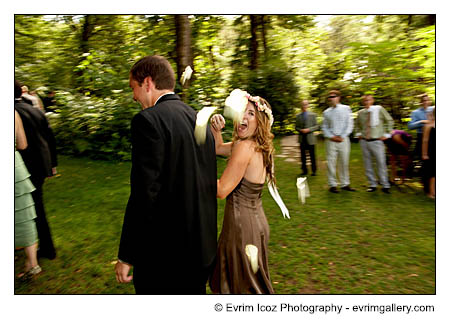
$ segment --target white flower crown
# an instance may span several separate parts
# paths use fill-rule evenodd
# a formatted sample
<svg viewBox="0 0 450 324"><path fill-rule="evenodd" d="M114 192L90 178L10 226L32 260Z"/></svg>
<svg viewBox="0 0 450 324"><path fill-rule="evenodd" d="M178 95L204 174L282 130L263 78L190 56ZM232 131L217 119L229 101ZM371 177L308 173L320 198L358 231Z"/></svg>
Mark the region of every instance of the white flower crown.
<svg viewBox="0 0 450 324"><path fill-rule="evenodd" d="M268 117L270 122L270 126L272 126L274 120L273 117L272 112L268 106L264 103L261 102L261 98L258 96L251 96L250 94L246 93L246 98L250 101L254 103L258 111L264 112Z"/></svg>

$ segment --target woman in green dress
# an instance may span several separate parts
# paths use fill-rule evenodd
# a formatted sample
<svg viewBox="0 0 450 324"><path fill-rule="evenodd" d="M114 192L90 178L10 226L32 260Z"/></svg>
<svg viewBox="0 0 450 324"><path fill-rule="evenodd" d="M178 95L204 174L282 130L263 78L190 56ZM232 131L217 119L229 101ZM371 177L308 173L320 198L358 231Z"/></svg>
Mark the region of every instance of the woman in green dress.
<svg viewBox="0 0 450 324"><path fill-rule="evenodd" d="M37 255L38 239L35 221L36 215L34 204L31 193L35 189L30 179L30 175L26 167L20 154L16 149L25 149L27 146L27 141L20 116L15 110L15 200L15 249L24 248L26 256L25 271L18 276L24 279L28 279L42 271L37 260Z"/></svg>

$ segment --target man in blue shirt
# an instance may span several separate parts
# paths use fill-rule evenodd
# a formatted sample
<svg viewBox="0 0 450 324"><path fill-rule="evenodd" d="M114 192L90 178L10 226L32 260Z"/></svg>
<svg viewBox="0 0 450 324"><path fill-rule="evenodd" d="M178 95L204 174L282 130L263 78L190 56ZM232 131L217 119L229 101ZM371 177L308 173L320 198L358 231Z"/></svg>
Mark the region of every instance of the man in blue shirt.
<svg viewBox="0 0 450 324"><path fill-rule="evenodd" d="M411 120L408 124L408 129L412 130L415 129L417 130L417 134L421 136L423 132L423 126L430 123L432 118L432 112L435 106L430 106L431 102L427 94L421 95L421 103L422 107L420 107L412 112L411 116Z"/></svg>
<svg viewBox="0 0 450 324"><path fill-rule="evenodd" d="M415 110L411 114L411 120L408 124L408 129L413 130L414 128L417 132L417 139L415 147L413 154L413 159L421 159L423 127L427 124L431 123L434 106L430 106L431 104L431 100L427 94L423 94L421 97L421 104L422 106ZM427 181L424 181L424 188L427 193Z"/></svg>

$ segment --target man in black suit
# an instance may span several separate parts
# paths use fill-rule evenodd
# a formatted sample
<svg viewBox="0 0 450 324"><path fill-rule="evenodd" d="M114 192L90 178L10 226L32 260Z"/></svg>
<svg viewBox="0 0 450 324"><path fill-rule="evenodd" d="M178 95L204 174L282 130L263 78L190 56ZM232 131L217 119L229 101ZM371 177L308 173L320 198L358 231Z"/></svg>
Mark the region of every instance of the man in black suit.
<svg viewBox="0 0 450 324"><path fill-rule="evenodd" d="M21 84L15 80L15 109L19 114L22 120L28 144L25 150L20 151L25 164L30 174L30 178L36 190L31 193L34 201L37 216L36 220L36 224L39 240L39 244L38 257L44 257L50 259L54 259L56 254L49 226L46 217L43 201L43 192L42 190L45 178L53 176L56 172L57 161L55 139L46 117L42 111L25 102L21 98L22 93Z"/></svg>
<svg viewBox="0 0 450 324"><path fill-rule="evenodd" d="M206 294L206 282L215 257L217 244L217 178L215 146L213 137L208 127L205 144L196 145L194 134L196 111L184 103L174 93L175 79L173 69L165 58L158 56L147 56L135 63L130 72L130 86L133 90L134 100L140 103L143 110L134 117L131 124L132 162L131 177L131 191L124 218L117 263L115 269L117 282L133 282L137 294ZM128 274L133 266L133 275Z"/></svg>

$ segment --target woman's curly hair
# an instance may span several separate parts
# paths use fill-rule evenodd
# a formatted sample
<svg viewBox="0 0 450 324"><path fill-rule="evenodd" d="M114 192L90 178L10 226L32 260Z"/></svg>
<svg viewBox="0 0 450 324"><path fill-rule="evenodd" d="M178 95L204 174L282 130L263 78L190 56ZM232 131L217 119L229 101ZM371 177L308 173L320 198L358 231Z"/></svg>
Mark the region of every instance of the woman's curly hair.
<svg viewBox="0 0 450 324"><path fill-rule="evenodd" d="M263 111L259 111L254 103L250 99L249 101L255 108L255 114L257 122L257 126L253 135L247 139L253 140L256 144L256 151L262 152L263 157L263 161L268 181L270 183L276 184L276 181L273 168L274 162L274 151L273 140L274 136L271 131L271 125L270 120L267 114ZM234 127L233 136L233 143L242 140L238 135L237 128L238 130L239 123L235 123ZM270 104L265 99L260 97L258 104L263 105L265 104L272 111Z"/></svg>

